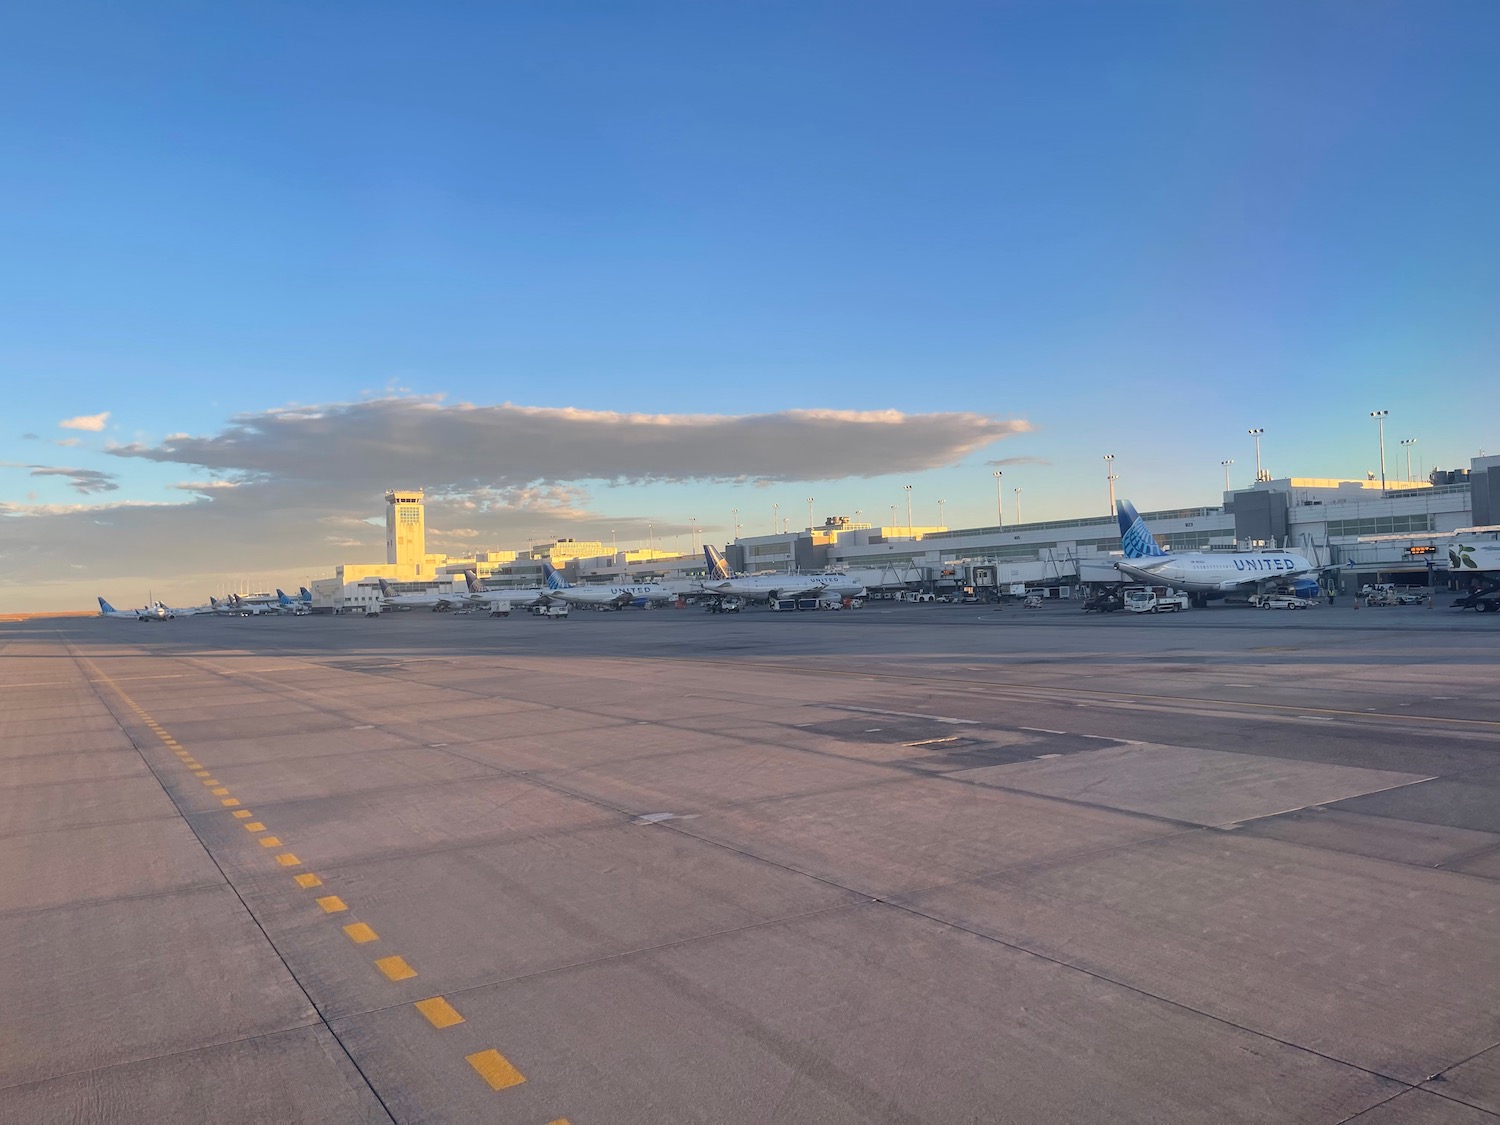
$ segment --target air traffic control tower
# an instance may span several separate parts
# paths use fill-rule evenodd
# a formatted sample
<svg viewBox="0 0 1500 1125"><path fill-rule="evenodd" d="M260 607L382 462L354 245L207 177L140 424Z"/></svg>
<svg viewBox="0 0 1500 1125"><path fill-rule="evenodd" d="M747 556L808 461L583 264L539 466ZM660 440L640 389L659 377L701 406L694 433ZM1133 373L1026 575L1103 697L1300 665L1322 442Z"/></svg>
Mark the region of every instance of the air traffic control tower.
<svg viewBox="0 0 1500 1125"><path fill-rule="evenodd" d="M425 559L425 541L424 494L422 490L403 490L391 489L385 495L387 506L387 563L398 567L398 578L415 578L421 576Z"/></svg>

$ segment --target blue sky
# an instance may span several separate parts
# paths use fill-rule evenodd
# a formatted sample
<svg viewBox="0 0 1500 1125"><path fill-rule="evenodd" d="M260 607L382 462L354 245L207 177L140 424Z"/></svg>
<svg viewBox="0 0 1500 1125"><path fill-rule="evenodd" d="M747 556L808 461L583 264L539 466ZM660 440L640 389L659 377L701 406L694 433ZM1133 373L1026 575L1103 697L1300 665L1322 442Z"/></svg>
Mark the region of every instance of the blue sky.
<svg viewBox="0 0 1500 1125"><path fill-rule="evenodd" d="M1276 475L1355 476L1379 467L1371 409L1388 408L1388 473L1398 476L1399 437L1415 437L1421 465L1462 466L1496 436L1494 406L1482 407L1500 358L1500 74L1492 64L1500 7L1472 4L520 4L481 6L286 5L36 5L4 16L0 133L0 358L9 406L0 440L0 498L27 527L27 566L53 566L89 544L74 506L108 505L99 550L144 536L126 571L199 582L214 560L174 555L216 497L178 487L207 475L163 444L175 433L213 440L239 415L408 395L471 403L673 415L773 415L796 409L972 415L1031 427L986 445L965 436L889 473L853 452L861 431L830 421L826 448L851 447L848 475L786 457L788 480L733 482L737 466L645 469L611 484L514 466L492 441L474 448L475 472L546 493L490 495L474 530L496 546L544 533L729 524L729 509L788 511L886 516L907 482L932 521L941 496L950 525L989 522L995 498L988 460L1003 459L1032 519L1104 510L1103 453L1115 452L1121 492L1147 508L1216 501L1227 456L1242 484L1254 471L1249 426L1265 426L1265 463ZM466 489L418 459L389 462L426 478L324 490L292 451L252 483L299 482L307 519L379 515L387 484ZM237 514L262 569L318 567L355 549L250 518ZM110 574L72 564L53 600ZM215 531L229 571L251 570L234 538ZM186 505L177 524L116 506ZM60 420L108 412L102 431L58 429ZM112 489L35 467L108 474Z"/></svg>

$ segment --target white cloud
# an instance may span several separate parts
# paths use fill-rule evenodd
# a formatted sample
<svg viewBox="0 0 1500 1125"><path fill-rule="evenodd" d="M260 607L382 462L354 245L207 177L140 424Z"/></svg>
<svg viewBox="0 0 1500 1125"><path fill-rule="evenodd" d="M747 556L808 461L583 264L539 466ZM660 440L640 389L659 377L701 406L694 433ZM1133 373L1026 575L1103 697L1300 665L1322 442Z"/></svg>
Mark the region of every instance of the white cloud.
<svg viewBox="0 0 1500 1125"><path fill-rule="evenodd" d="M35 591L81 560L88 567L64 586L47 585L52 601L81 605L107 580L113 589L148 584L199 601L225 574L326 572L335 562L384 558L381 492L392 486L426 488L429 526L438 545L515 544L534 532L595 538L601 527L615 529L621 541L645 538L648 519L658 538L685 531L657 515L602 512L589 492L589 482L809 481L872 477L951 464L992 442L1029 429L1028 423L965 412L918 413L809 410L747 415L654 415L501 405L446 404L436 398L385 397L353 403L298 406L237 416L220 433L112 447L113 456L193 467L173 488L182 503L0 506L6 532L0 547L0 602L41 597ZM79 489L115 487L111 474L57 469Z"/></svg>
<svg viewBox="0 0 1500 1125"><path fill-rule="evenodd" d="M65 477L76 491L86 494L118 490L119 486L114 482L118 479L117 474L88 469L49 466L6 461L0 461L0 466L12 468L26 468L32 477Z"/></svg>
<svg viewBox="0 0 1500 1125"><path fill-rule="evenodd" d="M1035 465L1050 465L1051 463L1048 459L1034 456L1015 456L992 460L988 460L983 463L988 466Z"/></svg>
<svg viewBox="0 0 1500 1125"><path fill-rule="evenodd" d="M455 489L601 480L632 483L753 480L804 481L855 478L927 469L953 463L979 447L1029 429L1028 423L965 412L906 414L893 411L796 410L754 415L661 415L502 405L444 404L434 398L389 397L360 402L292 408L236 416L226 430L212 437L169 438L154 447L139 443L109 449L112 455L186 464L253 477L378 487L397 482Z"/></svg>
<svg viewBox="0 0 1500 1125"><path fill-rule="evenodd" d="M103 431L112 412L107 411L94 415L84 415L62 420L58 424L60 428L96 432Z"/></svg>

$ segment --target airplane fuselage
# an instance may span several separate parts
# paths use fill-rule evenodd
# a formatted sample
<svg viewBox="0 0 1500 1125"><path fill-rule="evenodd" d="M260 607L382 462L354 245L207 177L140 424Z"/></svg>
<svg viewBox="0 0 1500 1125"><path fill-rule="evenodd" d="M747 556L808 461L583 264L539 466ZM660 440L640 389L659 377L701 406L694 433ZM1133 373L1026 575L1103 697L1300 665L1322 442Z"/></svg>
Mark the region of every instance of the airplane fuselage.
<svg viewBox="0 0 1500 1125"><path fill-rule="evenodd" d="M546 596L568 603L586 605L644 605L653 602L665 602L673 599L674 595L664 587L654 584L636 584L632 585L590 586L570 586L548 590Z"/></svg>
<svg viewBox="0 0 1500 1125"><path fill-rule="evenodd" d="M775 598L852 597L862 596L865 592L864 584L839 574L793 575L789 574L734 578L720 580L708 579L703 581L702 590L707 593L751 600L769 600Z"/></svg>
<svg viewBox="0 0 1500 1125"><path fill-rule="evenodd" d="M1117 560L1115 565L1122 574L1146 583L1160 585L1193 593L1227 592L1306 574L1318 568L1304 556L1293 552L1265 554L1219 552L1190 552L1160 556Z"/></svg>

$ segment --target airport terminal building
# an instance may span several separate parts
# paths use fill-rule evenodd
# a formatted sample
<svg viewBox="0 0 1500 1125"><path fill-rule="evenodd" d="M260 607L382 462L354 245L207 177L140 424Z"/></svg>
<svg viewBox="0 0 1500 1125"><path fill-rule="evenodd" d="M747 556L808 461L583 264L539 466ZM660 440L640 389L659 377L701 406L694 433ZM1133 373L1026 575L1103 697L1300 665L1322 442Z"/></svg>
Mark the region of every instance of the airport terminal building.
<svg viewBox="0 0 1500 1125"><path fill-rule="evenodd" d="M1141 513L1162 546L1170 551L1294 549L1341 568L1337 589L1353 592L1366 583L1446 584L1446 540L1459 531L1500 532L1500 456L1473 458L1468 469L1436 470L1422 482L1295 478L1263 479L1250 487L1224 492L1219 504ZM1069 597L1094 584L1120 581L1111 561L1121 552L1118 528L1112 513L1088 517L972 528L874 526L834 516L817 528L738 538L724 548L730 567L744 573L844 569L882 572L893 586L949 587L970 584L977 567L998 587L1023 585L1051 597ZM421 491L393 490L387 493L387 561L339 565L333 576L313 582L314 606L324 612L364 610L380 602L379 579L384 578L399 592L464 592L463 570L474 569L490 588L540 586L542 560L550 562L575 582L698 578L706 572L701 551L681 554L651 549L621 551L601 542L562 539L517 551L488 551L461 558L426 553Z"/></svg>

